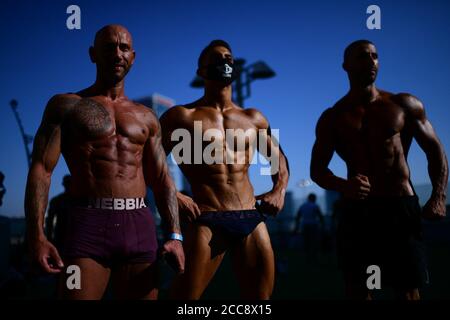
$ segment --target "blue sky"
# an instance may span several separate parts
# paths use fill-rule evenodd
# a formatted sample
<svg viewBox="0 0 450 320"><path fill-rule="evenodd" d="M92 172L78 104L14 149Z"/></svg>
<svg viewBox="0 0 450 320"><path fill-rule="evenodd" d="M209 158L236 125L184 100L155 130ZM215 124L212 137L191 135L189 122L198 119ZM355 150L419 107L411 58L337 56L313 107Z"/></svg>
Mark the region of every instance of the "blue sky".
<svg viewBox="0 0 450 320"><path fill-rule="evenodd" d="M309 179L310 152L314 139L315 123L322 112L348 91L347 77L341 67L343 49L352 41L362 38L371 39L377 46L380 58L379 87L392 92L409 92L419 97L424 103L429 117L447 151L450 145L450 131L447 126L450 115L449 102L450 48L450 3L446 1L263 1L153 1L49 1L21 1L3 0L0 16L2 88L0 92L0 151L0 170L5 173L7 192L0 215L23 216L23 199L27 170L24 149L18 127L8 104L13 97L19 101L19 109L26 132L34 135L40 122L45 104L53 94L80 90L90 85L95 77L95 66L89 61L88 50L96 31L105 24L118 23L125 25L133 35L137 55L135 64L127 79L126 91L129 98L139 98L155 92L171 97L178 103L192 102L202 94L201 90L190 88L189 84L195 74L196 60L201 49L212 39L221 38L229 41L236 57L245 58L249 64L262 59L277 73L275 78L252 82L252 95L245 104L260 109L270 121L272 128L280 128L280 139L291 165L291 180L288 188L298 197L310 191L322 192L316 185L302 190L295 185L302 179ZM414 144L409 157L413 183L420 184L429 182L425 155ZM81 30L67 30L66 25L66 7L76 3L81 9ZM381 30L367 30L366 25L366 9L371 3L381 7ZM68 171L62 158L54 173L50 196L61 192L61 178ZM270 187L270 178L258 176L256 168L251 170L256 192L262 192ZM330 167L338 174L345 175L345 168L341 160L335 157Z"/></svg>

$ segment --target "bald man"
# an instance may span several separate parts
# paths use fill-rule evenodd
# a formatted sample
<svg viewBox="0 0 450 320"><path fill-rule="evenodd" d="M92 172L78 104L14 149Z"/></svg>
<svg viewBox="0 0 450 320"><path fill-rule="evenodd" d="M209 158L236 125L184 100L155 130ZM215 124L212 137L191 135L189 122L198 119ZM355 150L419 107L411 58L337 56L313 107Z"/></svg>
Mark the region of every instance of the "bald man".
<svg viewBox="0 0 450 320"><path fill-rule="evenodd" d="M147 186L151 186L168 236L162 250L174 264L179 273L184 271L184 255L181 242L175 186L169 174L164 151L162 147L160 126L156 116L149 108L129 100L124 94L124 80L135 59L132 38L127 29L119 25L107 25L97 32L94 44L89 50L90 59L96 66L96 80L93 85L76 93L54 95L48 103L35 139L31 166L28 176L25 204L27 223L27 234L33 259L48 273L61 273L59 297L66 299L101 299L111 277L115 294L118 298L135 299L155 299L157 295L156 271L157 245L155 226L151 213L144 200ZM62 253L57 250L44 235L43 223L52 173L61 153L64 157L72 177L71 205L67 213L67 232L63 238ZM76 270L80 271L80 287L74 278L67 279Z"/></svg>

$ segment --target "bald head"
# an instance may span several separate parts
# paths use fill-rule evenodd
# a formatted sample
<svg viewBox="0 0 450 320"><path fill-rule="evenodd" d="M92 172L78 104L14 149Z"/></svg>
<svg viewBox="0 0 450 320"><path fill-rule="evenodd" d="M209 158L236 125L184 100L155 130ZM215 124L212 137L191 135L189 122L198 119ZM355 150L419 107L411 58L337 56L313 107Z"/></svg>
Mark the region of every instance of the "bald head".
<svg viewBox="0 0 450 320"><path fill-rule="evenodd" d="M362 39L363 40L358 40L353 42L347 46L344 52L344 63L348 61L349 59L354 58L351 56L355 53L354 52L358 50L362 47L370 45L375 46L372 42L368 40Z"/></svg>
<svg viewBox="0 0 450 320"><path fill-rule="evenodd" d="M91 61L97 65L97 74L105 81L112 82L110 81L117 82L123 80L133 64L135 57L135 52L133 48L132 37L129 31L123 26L115 24L107 25L98 30L95 36L94 45L89 50Z"/></svg>
<svg viewBox="0 0 450 320"><path fill-rule="evenodd" d="M131 48L132 46L132 37L130 33L124 26L117 24L111 24L103 27L96 32L94 42L94 47L98 47L98 45L111 38L117 37L122 38L126 38L128 41Z"/></svg>

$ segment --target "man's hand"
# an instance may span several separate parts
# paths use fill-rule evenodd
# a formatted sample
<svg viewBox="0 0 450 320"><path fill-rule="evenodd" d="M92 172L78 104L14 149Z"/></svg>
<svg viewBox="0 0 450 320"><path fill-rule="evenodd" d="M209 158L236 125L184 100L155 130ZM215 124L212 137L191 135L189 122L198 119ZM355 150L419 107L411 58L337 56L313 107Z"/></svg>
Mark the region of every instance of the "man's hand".
<svg viewBox="0 0 450 320"><path fill-rule="evenodd" d="M256 200L260 200L261 202L258 209L262 213L263 213L275 216L277 214L281 211L284 205L285 197L285 193L282 188L282 190L273 190L269 192L259 195L255 197Z"/></svg>
<svg viewBox="0 0 450 320"><path fill-rule="evenodd" d="M427 202L423 208L422 215L424 219L433 220L438 220L444 218L446 215L445 197L432 196Z"/></svg>
<svg viewBox="0 0 450 320"><path fill-rule="evenodd" d="M177 198L180 216L186 218L191 222L195 220L199 217L201 213L197 205L192 198L183 194L179 192L177 192Z"/></svg>
<svg viewBox="0 0 450 320"><path fill-rule="evenodd" d="M38 263L39 266L46 272L52 274L60 273L64 265L62 260L56 248L45 238L39 239L30 239L30 253L33 261Z"/></svg>
<svg viewBox="0 0 450 320"><path fill-rule="evenodd" d="M180 274L184 273L185 263L185 258L181 240L168 240L163 246L161 254L165 258L167 262L174 270Z"/></svg>
<svg viewBox="0 0 450 320"><path fill-rule="evenodd" d="M347 180L347 182L344 190L343 191L344 196L347 198L354 199L365 199L369 195L371 186L368 177L360 174L357 174L357 175Z"/></svg>

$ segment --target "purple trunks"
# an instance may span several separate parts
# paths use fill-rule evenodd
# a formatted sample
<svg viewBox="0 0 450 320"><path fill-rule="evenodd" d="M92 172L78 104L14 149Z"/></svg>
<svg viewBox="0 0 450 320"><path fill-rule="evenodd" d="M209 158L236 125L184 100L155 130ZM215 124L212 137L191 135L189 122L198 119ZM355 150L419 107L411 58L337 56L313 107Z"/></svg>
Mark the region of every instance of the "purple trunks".
<svg viewBox="0 0 450 320"><path fill-rule="evenodd" d="M64 258L91 258L106 267L112 267L118 265L144 263L153 263L157 257L157 241L155 224L150 209L145 206L142 198L135 199L95 199L86 203L76 202L74 206L68 209L62 253Z"/></svg>

